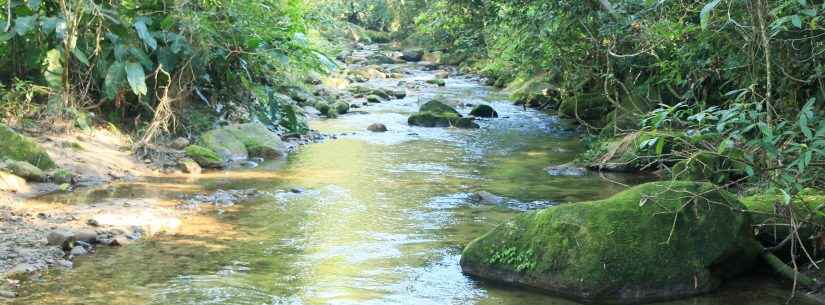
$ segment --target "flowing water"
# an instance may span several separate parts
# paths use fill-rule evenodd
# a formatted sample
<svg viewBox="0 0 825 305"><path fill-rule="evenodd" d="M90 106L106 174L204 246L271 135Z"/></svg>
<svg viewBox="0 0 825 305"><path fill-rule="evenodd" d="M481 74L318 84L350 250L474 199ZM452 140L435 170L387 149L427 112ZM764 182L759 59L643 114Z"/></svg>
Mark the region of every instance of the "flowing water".
<svg viewBox="0 0 825 305"><path fill-rule="evenodd" d="M505 96L471 78L449 78L446 87L421 86L404 99L370 106L333 120L315 120L312 127L322 132L341 135L322 143L304 146L285 161L269 162L255 169L210 174L196 180L156 179L46 198L58 204L87 204L101 200L144 200L150 197L174 204L185 194L220 189L259 189L264 195L229 208L209 210L190 216L177 234L148 239L122 249L99 248L97 255L77 259L75 270L51 272L27 284L15 304L427 304L576 304L538 293L480 282L461 274L458 263L462 247L503 220L527 210L584 200L602 199L623 189L619 183L634 184L645 179L632 176L551 177L543 168L571 161L582 148L575 133L556 117L510 105ZM466 103L490 103L502 118L480 121L480 130L432 129L406 126L406 117L435 94ZM780 304L790 293L778 284L759 278L738 280L716 294L669 304ZM473 203L468 196L482 189L508 198L506 204L496 206ZM407 83L432 78L432 73L411 65ZM367 133L366 126L378 122L388 125L389 133ZM398 80L371 80L371 86L395 86ZM299 187L306 190L300 194L288 191ZM465 114L470 108L458 107Z"/></svg>

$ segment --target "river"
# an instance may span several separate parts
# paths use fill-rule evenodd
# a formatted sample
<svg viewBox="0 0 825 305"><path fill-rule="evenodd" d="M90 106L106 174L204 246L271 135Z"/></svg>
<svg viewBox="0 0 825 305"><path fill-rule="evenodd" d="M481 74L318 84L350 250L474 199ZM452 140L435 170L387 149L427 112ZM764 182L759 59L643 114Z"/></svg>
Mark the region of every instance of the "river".
<svg viewBox="0 0 825 305"><path fill-rule="evenodd" d="M507 96L473 78L459 76L448 79L446 88L422 84L404 99L375 104L338 118L313 120L312 128L338 137L302 147L286 160L264 163L259 168L209 174L197 179L148 179L99 189L46 197L58 204L87 204L104 199L157 199L174 204L184 194L221 189L258 189L263 195L229 208L207 210L185 221L178 233L143 240L123 249L101 247L95 255L78 259L74 270L51 271L27 284L13 304L459 304L491 304L510 305L575 303L530 291L481 282L462 274L458 263L462 247L503 220L526 210L606 197L645 179L631 175L552 177L545 170L546 166L570 162L582 148L574 129L557 117L511 105ZM480 130L410 127L405 120L424 102L437 95L462 103L489 103L499 112L500 118L479 121ZM738 280L712 295L670 303L704 305L782 304L791 292L762 276ZM471 193L484 190L507 198L507 203L493 206L471 202ZM404 81L417 84L433 77L433 72L411 64ZM398 79L369 80L369 86L396 87ZM384 123L390 132L373 134L365 129L372 123ZM471 108L457 107L465 115ZM301 193L290 192L294 188L304 189Z"/></svg>

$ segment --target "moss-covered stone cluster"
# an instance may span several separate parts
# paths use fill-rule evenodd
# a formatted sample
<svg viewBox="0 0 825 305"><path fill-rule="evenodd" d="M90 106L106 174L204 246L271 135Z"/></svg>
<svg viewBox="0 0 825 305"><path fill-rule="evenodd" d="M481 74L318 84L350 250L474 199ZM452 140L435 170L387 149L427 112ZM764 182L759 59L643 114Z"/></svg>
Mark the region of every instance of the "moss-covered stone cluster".
<svg viewBox="0 0 825 305"><path fill-rule="evenodd" d="M563 205L521 215L497 228L469 244L464 251L461 260L462 269L467 273L484 278L529 286L583 301L601 303L631 303L648 302L705 293L718 287L722 280L748 269L758 259L760 246L753 240L748 214L740 212L745 208L736 198L708 183L670 181L644 184L625 191L605 200Z"/></svg>
<svg viewBox="0 0 825 305"><path fill-rule="evenodd" d="M0 150L0 161L7 160L23 161L31 164L42 170L55 169L56 165L49 155L38 145L30 139L16 132L4 124L0 124Z"/></svg>
<svg viewBox="0 0 825 305"><path fill-rule="evenodd" d="M258 157L266 159L275 159L285 157L288 149L279 136L270 131L263 125L259 123L248 123L246 124L235 124L212 130L201 135L198 145L189 146L186 150L187 155L204 167L211 168L221 167L228 162L247 159L251 157Z"/></svg>
<svg viewBox="0 0 825 305"><path fill-rule="evenodd" d="M420 107L419 112L412 115L408 118L408 124L413 126L428 127L452 127L470 129L477 128L479 127L475 122L473 117L463 117L458 111L446 104L441 99L434 99L424 104Z"/></svg>

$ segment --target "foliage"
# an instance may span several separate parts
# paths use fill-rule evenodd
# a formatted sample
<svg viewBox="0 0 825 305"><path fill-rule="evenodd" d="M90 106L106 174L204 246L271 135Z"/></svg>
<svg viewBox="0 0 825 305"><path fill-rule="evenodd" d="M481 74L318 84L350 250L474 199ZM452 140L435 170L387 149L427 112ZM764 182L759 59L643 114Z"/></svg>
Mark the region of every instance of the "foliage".
<svg viewBox="0 0 825 305"><path fill-rule="evenodd" d="M0 22L8 30L0 34L0 81L7 86L23 84L46 87L47 101L40 101L53 116L89 110L101 113L103 118L123 123L136 122L132 128L151 137L161 130L173 128L181 109L193 105L203 104L209 108L213 117L236 121L262 120L275 125L279 124L280 112L294 101L273 100L273 93L298 81L297 77L311 70L325 70L334 65L324 54L314 49L307 37L307 24L304 19L305 3L295 0L265 0L243 1L220 0L200 1L143 0L115 1L81 0L39 1L5 1L10 11ZM2 106L5 119L28 111L6 101ZM19 105L28 105L33 99L18 100Z"/></svg>

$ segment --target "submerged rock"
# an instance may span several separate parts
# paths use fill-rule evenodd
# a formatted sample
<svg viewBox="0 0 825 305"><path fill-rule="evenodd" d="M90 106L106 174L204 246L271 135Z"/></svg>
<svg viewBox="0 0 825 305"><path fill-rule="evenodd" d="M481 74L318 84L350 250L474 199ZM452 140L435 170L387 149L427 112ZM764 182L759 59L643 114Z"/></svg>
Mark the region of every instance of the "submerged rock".
<svg viewBox="0 0 825 305"><path fill-rule="evenodd" d="M486 191L481 191L475 193L470 196L470 200L478 203L485 204L499 205L505 202L505 198L498 196Z"/></svg>
<svg viewBox="0 0 825 305"><path fill-rule="evenodd" d="M428 80L425 82L431 84L441 87L447 86L446 85L446 83L444 79L439 78L436 78Z"/></svg>
<svg viewBox="0 0 825 305"><path fill-rule="evenodd" d="M48 170L57 166L44 149L27 137L20 135L4 124L0 124L0 149L0 160L7 159L27 162L43 170Z"/></svg>
<svg viewBox="0 0 825 305"><path fill-rule="evenodd" d="M546 169L549 175L554 176L585 176L587 173L587 169L577 166L572 163L568 163L564 164L555 166L551 166Z"/></svg>
<svg viewBox="0 0 825 305"><path fill-rule="evenodd" d="M381 99L379 96L375 95L370 95L366 97L367 102L370 103L381 103Z"/></svg>
<svg viewBox="0 0 825 305"><path fill-rule="evenodd" d="M691 296L713 291L725 280L750 268L760 254L761 246L753 239L748 215L741 212L743 206L731 195L708 183L668 181L649 183L635 187L604 200L563 205L524 214L501 225L468 245L463 252L460 265L465 273L488 279L531 287L584 302L604 304L623 304L651 302Z"/></svg>
<svg viewBox="0 0 825 305"><path fill-rule="evenodd" d="M483 105L478 105L473 108L470 113L471 116L489 118L497 118L498 114L491 106L482 104Z"/></svg>
<svg viewBox="0 0 825 305"><path fill-rule="evenodd" d="M368 126L367 130L369 131L376 132L384 132L388 131L387 127L383 124L379 123L375 123Z"/></svg>

